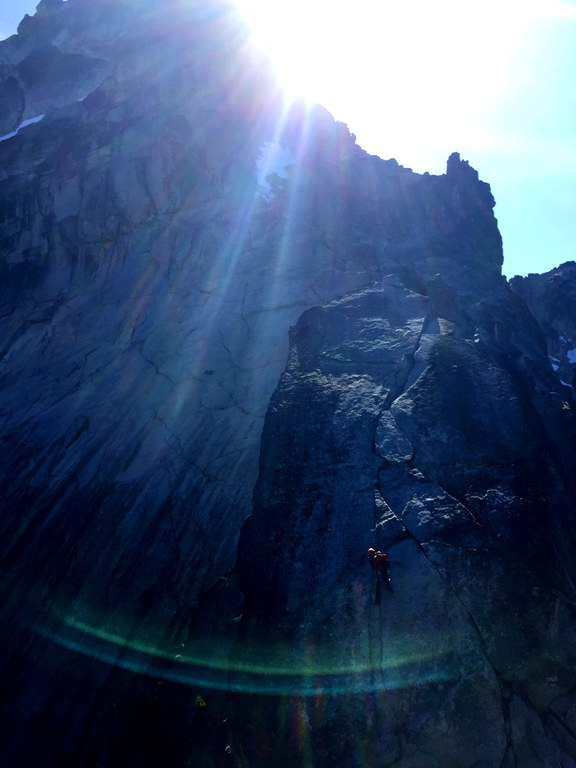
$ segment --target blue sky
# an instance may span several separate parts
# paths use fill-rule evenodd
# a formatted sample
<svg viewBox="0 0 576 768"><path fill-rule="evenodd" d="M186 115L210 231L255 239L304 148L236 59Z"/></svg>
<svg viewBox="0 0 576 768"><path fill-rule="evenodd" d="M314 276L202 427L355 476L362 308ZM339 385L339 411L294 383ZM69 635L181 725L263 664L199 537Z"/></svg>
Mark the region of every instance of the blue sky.
<svg viewBox="0 0 576 768"><path fill-rule="evenodd" d="M291 91L320 102L349 127L362 147L385 158L395 157L400 163L418 172L444 173L447 156L456 150L478 170L481 178L490 183L497 204L495 210L504 242L504 275L546 271L566 261L576 259L576 6L576 0L436 0L433 4L426 0L354 0L238 0L254 26L256 38L276 59L279 76ZM9 8L0 9L0 39L13 33L25 13L33 14L38 0L11 0Z"/></svg>

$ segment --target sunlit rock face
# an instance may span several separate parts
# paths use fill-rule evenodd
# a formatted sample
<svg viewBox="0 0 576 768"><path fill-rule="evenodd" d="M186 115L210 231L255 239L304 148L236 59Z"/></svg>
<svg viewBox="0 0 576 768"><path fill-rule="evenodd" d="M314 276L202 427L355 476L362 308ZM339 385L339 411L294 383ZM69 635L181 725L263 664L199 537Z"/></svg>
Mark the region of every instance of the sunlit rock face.
<svg viewBox="0 0 576 768"><path fill-rule="evenodd" d="M455 152L444 176L421 175L363 152L347 129L320 107L286 105L233 9L223 2L43 1L14 36L0 45L0 323L0 424L3 448L0 463L5 707L0 722L1 757L12 766L281 765L330 763L343 739L347 764L397 761L399 765L540 765L540 755L572 755L571 600L574 568L571 555L572 399L550 365L538 311L509 289L501 273L502 253L490 189ZM394 590L375 607L365 550L371 543L391 550ZM290 696L281 699L217 692L244 689Z"/></svg>

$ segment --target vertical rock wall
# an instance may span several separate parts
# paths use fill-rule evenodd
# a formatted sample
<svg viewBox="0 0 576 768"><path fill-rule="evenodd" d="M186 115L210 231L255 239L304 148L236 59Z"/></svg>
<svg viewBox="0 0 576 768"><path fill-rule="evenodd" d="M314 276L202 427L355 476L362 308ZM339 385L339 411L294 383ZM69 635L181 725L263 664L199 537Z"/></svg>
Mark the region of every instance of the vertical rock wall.
<svg viewBox="0 0 576 768"><path fill-rule="evenodd" d="M473 766L571 764L576 752L566 708L573 686L573 564L566 556L566 537L573 542L573 410L546 359L545 348L530 341L533 321L525 311L506 324L503 316L518 304L507 289L500 290L498 324L485 324L490 302L478 296L475 306L455 295L451 305L430 291L415 294L393 277L376 290L357 293L305 313L293 331L289 360L266 417L253 513L244 526L239 549L239 574L246 597L243 639L239 647L246 662L263 642L284 661L286 687L299 686L305 702L301 726L326 764L354 765L358 749L367 744L379 757L366 757L366 765ZM364 554L370 545L390 553L392 589L379 585ZM280 764L306 763L303 739L289 747ZM252 747L250 765L267 765L268 758ZM320 718L312 694L315 684L325 697Z"/></svg>
<svg viewBox="0 0 576 768"><path fill-rule="evenodd" d="M543 532L551 583L561 594L570 569L570 525L545 498L551 486L561 500L572 465L565 436L569 409L558 410L557 379L538 373L545 339L522 300L511 296L501 275L502 251L489 186L455 153L445 176L420 175L361 151L348 129L319 107L286 105L229 3L102 1L43 2L0 47L0 278L0 463L4 711L0 731L2 757L10 766L178 766L196 762L266 764L270 754L251 745L254 724L231 731L229 726L266 710L205 693L214 689L262 686L253 662L254 648L278 664L269 630L276 626L279 641L325 650L339 670L347 654L376 675L375 648L398 643L393 625L384 630L372 605L363 554L369 540L395 545L397 589L413 596L412 580L425 585L421 601L447 602L456 588L442 572L468 573L483 513L492 520L501 498L510 531L519 515ZM365 714L347 706L315 721L314 754L329 756L333 731L349 716L348 744ZM457 648L475 636L460 597L447 607L437 632L456 622ZM463 552L446 561L442 534L427 542L438 513L443 528L464 531ZM475 647L462 669L494 670L494 662ZM371 712L366 745L379 743L382 701ZM407 632L421 614L398 601L397 625ZM553 625L564 632L566 607L559 597ZM530 503L517 500L523 478L529 478ZM234 569L240 528L253 510L242 535L238 577ZM397 725L389 734L391 754L400 754ZM313 717L296 698L294 718ZM519 562L525 563L531 544L518 543ZM569 694L556 715L569 718ZM491 682L485 697L501 702ZM329 554L319 569L320 544Z"/></svg>

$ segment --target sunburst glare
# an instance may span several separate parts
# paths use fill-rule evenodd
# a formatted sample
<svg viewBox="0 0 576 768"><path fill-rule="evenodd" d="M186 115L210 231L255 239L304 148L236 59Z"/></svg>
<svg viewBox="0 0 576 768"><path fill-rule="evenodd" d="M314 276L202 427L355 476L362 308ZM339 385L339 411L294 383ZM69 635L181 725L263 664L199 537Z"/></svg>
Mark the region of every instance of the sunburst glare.
<svg viewBox="0 0 576 768"><path fill-rule="evenodd" d="M402 156L422 158L422 170L430 170L430 152L449 139L461 147L462 136L474 134L479 141L485 141L479 119L504 102L517 78L517 55L526 43L526 28L545 19L576 18L576 7L562 0L521 2L508 0L462 3L455 0L441 0L432 4L419 0L400 2L361 0L354 3L325 0L294 0L290 4L280 0L235 0L252 29L256 41L272 59L280 82L288 94L323 104L361 136L363 146L380 143Z"/></svg>

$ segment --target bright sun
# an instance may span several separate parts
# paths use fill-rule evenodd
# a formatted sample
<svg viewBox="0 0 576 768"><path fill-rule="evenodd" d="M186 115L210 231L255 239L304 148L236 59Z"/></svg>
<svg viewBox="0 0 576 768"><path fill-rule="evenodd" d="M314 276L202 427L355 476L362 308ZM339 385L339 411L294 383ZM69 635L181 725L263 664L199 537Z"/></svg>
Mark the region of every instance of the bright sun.
<svg viewBox="0 0 576 768"><path fill-rule="evenodd" d="M479 115L486 116L495 105L506 98L514 80L520 51L526 44L526 25L540 19L575 14L574 5L566 0L372 0L235 0L249 22L256 39L273 60L279 80L288 94L320 102L358 133L360 125L372 126L362 133L363 145L374 143L399 148L425 143L433 150L438 144L453 140L453 146L462 146L460 137L464 135L482 143Z"/></svg>

